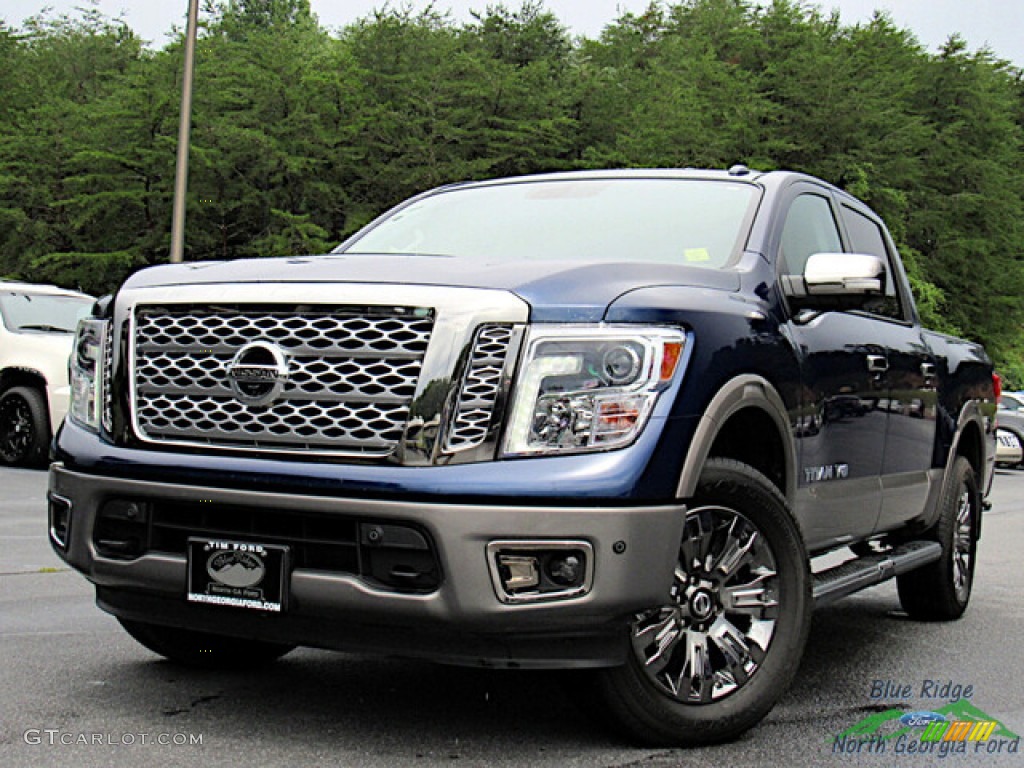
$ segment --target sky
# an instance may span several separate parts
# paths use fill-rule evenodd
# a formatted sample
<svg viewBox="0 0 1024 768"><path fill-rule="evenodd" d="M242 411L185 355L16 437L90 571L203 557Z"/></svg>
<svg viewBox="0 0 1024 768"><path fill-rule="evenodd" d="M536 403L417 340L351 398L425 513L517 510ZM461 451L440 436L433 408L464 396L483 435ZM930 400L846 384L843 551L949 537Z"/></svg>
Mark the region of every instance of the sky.
<svg viewBox="0 0 1024 768"><path fill-rule="evenodd" d="M961 33L971 50L988 46L999 57L1024 68L1024 0L811 0L826 11L838 9L845 24L868 22L875 9L887 10L899 26L909 28L923 45L934 51L953 33ZM167 35L176 23L183 27L188 4L187 0L98 0L97 5L104 14L113 17L121 16L137 34L159 47L167 40ZM574 34L597 38L604 26L626 12L640 13L648 6L648 0L548 0L543 4ZM311 0L311 4L322 25L331 28L342 27L384 5L384 0ZM9 26L18 27L24 19L49 6L59 13L68 12L78 6L89 4L89 0L2 0L0 16ZM434 0L435 10L450 10L457 21L470 20L469 10L484 10L488 4L497 4L497 0ZM405 0L416 10L431 4L425 0ZM519 8L520 0L505 0L505 6Z"/></svg>

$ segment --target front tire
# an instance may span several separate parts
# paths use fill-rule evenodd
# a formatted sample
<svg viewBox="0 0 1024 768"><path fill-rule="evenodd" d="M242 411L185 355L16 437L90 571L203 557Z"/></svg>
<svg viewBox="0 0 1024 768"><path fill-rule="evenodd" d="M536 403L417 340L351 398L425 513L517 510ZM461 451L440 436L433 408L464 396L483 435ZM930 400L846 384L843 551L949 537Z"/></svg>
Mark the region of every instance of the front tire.
<svg viewBox="0 0 1024 768"><path fill-rule="evenodd" d="M926 621L946 621L958 619L966 610L972 590L976 557L978 524L981 507L981 497L974 469L965 457L958 455L946 477L939 501L939 518L935 525L924 537L940 542L942 549L941 559L896 578L901 606L911 618Z"/></svg>
<svg viewBox="0 0 1024 768"><path fill-rule="evenodd" d="M596 672L597 693L610 719L635 741L650 746L693 746L730 740L750 728L767 714L791 682L801 658L809 629L812 604L808 560L800 532L781 493L762 475L748 466L728 459L710 459L703 473L687 516L674 579L665 604L637 615L631 629L631 648L626 665Z"/></svg>
<svg viewBox="0 0 1024 768"><path fill-rule="evenodd" d="M49 451L50 433L47 405L43 394L37 389L19 386L10 388L0 396L0 462L13 466L36 466L44 463Z"/></svg>
<svg viewBox="0 0 1024 768"><path fill-rule="evenodd" d="M181 665L211 669L242 669L265 665L288 653L294 646L238 638L118 618L119 623L138 642L155 653Z"/></svg>

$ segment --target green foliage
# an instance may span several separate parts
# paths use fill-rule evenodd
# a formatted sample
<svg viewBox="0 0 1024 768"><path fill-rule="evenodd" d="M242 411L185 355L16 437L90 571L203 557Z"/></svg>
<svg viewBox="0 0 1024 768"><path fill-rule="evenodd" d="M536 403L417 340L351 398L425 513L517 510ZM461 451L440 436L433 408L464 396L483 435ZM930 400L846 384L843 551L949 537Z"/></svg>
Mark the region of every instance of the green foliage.
<svg viewBox="0 0 1024 768"><path fill-rule="evenodd" d="M86 292L98 295L109 291L128 276L133 269L141 266L139 254L129 251L105 252L96 253L51 253L32 259L29 265L29 274L34 281L56 283L75 286Z"/></svg>
<svg viewBox="0 0 1024 768"><path fill-rule="evenodd" d="M885 218L904 258L920 314L930 327L983 340L1013 386L1024 386L1024 269L1019 243L1024 242L1024 75L986 50L971 53L957 36L933 55L883 13L855 27L800 0L686 0L656 3L610 22L598 39L574 39L540 0L491 5L463 25L443 14L396 3L332 34L320 26L307 0L206 0L198 49L186 237L187 259L220 259L323 251L395 203L425 188L454 181L561 169L619 166L727 166L739 161L760 169L787 168L820 175L865 200ZM122 22L104 17L92 6L73 15L42 14L18 29L0 24L0 274L106 292L133 269L167 260L182 63L182 35L159 50L149 49Z"/></svg>

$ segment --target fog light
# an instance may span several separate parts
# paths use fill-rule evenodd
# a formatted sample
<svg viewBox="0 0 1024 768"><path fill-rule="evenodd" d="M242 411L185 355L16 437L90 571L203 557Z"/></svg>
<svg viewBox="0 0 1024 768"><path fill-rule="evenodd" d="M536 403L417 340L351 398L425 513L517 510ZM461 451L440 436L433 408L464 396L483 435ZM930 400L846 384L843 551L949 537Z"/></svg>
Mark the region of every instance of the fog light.
<svg viewBox="0 0 1024 768"><path fill-rule="evenodd" d="M576 598L589 593L593 583L594 561L593 548L589 542L537 540L533 541L495 541L487 545L488 560L493 585L498 599L506 603L518 603Z"/></svg>
<svg viewBox="0 0 1024 768"><path fill-rule="evenodd" d="M582 581L584 576L584 559L581 554L573 552L568 554L556 554L549 558L547 565L547 574L554 583L564 587L571 587L579 585Z"/></svg>
<svg viewBox="0 0 1024 768"><path fill-rule="evenodd" d="M503 585L506 591L513 593L526 589L536 588L540 582L537 557L499 554L498 559L498 566Z"/></svg>

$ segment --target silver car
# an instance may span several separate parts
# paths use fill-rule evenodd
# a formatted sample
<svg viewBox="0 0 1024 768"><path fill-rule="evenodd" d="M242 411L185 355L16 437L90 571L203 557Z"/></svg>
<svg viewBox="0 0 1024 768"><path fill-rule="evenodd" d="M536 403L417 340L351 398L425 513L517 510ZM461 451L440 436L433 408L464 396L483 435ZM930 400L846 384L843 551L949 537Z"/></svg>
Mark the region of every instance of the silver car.
<svg viewBox="0 0 1024 768"><path fill-rule="evenodd" d="M1014 466L1018 468L1024 468L1024 457L1018 457L1014 462L1012 446L1008 445L1009 438L1015 438L1018 446L1024 446L1024 395L1017 393L1003 393L1000 399L997 415L1000 436L998 448L997 463L1006 466Z"/></svg>

